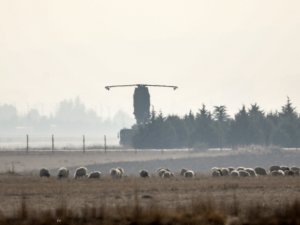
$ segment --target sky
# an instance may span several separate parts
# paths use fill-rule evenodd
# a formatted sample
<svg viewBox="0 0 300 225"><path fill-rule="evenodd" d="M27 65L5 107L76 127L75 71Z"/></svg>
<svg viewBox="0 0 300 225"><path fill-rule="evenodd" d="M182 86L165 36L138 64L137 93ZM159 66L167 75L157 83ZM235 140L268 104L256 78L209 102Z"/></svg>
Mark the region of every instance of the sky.
<svg viewBox="0 0 300 225"><path fill-rule="evenodd" d="M275 0L231 0L223 1L191 0L187 1L169 0L155 0L151 1L137 0L114 0L110 1L92 0L28 0L24 1L10 0L0 0L0 104L14 104L22 113L31 108L36 108L43 114L53 113L61 100L79 97L87 106L96 110L100 115L108 117L121 110L132 115L133 109L133 88L116 88L109 91L105 90L106 85L143 83L171 85L176 85L180 88L175 91L168 88L150 88L151 103L156 110L160 110L165 114L184 114L191 110L196 112L204 102L211 111L215 105L226 105L230 115L236 113L242 106L257 103L266 111L279 110L289 96L295 106L300 110L300 1L296 0L283 1Z"/></svg>

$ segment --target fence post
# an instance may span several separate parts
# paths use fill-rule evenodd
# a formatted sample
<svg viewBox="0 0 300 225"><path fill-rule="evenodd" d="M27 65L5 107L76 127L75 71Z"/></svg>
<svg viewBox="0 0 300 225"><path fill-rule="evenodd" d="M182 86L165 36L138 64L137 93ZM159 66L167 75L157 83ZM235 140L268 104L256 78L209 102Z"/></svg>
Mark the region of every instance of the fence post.
<svg viewBox="0 0 300 225"><path fill-rule="evenodd" d="M83 135L83 153L85 153L85 135Z"/></svg>
<svg viewBox="0 0 300 225"><path fill-rule="evenodd" d="M107 152L106 139L106 135L104 135L104 148L105 154Z"/></svg>
<svg viewBox="0 0 300 225"><path fill-rule="evenodd" d="M52 152L54 152L54 135L52 133Z"/></svg>
<svg viewBox="0 0 300 225"><path fill-rule="evenodd" d="M29 150L29 136L27 133L26 138L26 151L28 154Z"/></svg>

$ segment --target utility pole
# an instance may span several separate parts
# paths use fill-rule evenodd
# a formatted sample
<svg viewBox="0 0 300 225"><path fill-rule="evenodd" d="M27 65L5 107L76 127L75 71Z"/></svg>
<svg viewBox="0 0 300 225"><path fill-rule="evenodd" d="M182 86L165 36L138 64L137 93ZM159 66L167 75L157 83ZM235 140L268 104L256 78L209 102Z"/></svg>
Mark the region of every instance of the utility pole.
<svg viewBox="0 0 300 225"><path fill-rule="evenodd" d="M85 153L85 135L83 135L83 153Z"/></svg>
<svg viewBox="0 0 300 225"><path fill-rule="evenodd" d="M28 154L29 150L29 136L27 133L26 138L26 151Z"/></svg>
<svg viewBox="0 0 300 225"><path fill-rule="evenodd" d="M51 137L52 143L52 151L54 154L54 135L52 133L52 139Z"/></svg>
<svg viewBox="0 0 300 225"><path fill-rule="evenodd" d="M106 139L106 135L104 135L104 148L105 154L107 152Z"/></svg>

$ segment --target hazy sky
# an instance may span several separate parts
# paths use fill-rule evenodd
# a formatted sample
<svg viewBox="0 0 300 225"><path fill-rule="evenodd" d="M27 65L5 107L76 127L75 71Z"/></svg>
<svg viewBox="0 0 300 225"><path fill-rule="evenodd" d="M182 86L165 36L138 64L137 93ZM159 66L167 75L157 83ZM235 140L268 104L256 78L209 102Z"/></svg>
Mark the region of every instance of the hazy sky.
<svg viewBox="0 0 300 225"><path fill-rule="evenodd" d="M230 114L237 112L243 103L247 105L257 102L263 109L270 110L280 109L288 95L300 111L300 0L281 1L275 0L265 1L261 0L191 1L164 0L150 1L138 0L134 1L66 0L18 0L0 0L0 104L11 103L24 112L30 107L36 107L44 113L53 112L59 101L78 96L90 107L94 108L102 115L112 114L120 109L132 114L132 100L133 88L125 88L113 89L109 92L104 89L104 85L141 83L179 85L179 89L154 88L150 89L152 103L156 109L168 113L184 114L191 109L195 112L204 102L210 110L215 105L226 105Z"/></svg>

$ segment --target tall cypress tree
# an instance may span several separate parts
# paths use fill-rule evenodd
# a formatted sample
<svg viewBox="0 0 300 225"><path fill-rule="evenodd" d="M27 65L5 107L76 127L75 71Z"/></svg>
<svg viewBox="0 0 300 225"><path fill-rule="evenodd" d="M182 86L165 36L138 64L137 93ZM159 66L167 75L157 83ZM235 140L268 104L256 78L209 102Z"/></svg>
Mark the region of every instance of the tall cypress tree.
<svg viewBox="0 0 300 225"><path fill-rule="evenodd" d="M148 88L142 85L139 85L139 86L135 88L134 95L134 114L137 124L144 124L148 122L150 117L150 96Z"/></svg>

